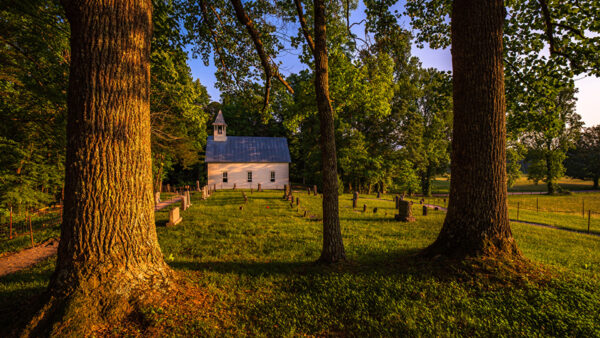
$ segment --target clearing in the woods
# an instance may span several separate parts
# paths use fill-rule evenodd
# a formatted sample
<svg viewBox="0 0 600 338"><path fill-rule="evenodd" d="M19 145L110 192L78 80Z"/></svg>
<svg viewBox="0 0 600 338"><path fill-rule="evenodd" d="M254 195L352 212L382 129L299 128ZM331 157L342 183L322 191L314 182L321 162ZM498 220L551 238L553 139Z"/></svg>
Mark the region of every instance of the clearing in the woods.
<svg viewBox="0 0 600 338"><path fill-rule="evenodd" d="M512 229L522 251L539 269L524 269L518 274L504 272L501 262L469 261L460 266L441 261L422 261L415 254L436 239L445 214L430 209L428 217L422 216L420 204L413 208L417 221L413 223L393 222L394 204L390 195L381 196L388 200L378 200L373 196L359 196L358 207L352 210L351 195L340 196L340 215L348 262L328 267L314 264L321 252L320 196L309 196L306 191L294 194L301 199L298 206L282 199L282 191L246 192L249 201L245 203L240 191L219 191L205 201L201 201L199 192L193 196L191 209L182 212L183 222L174 227L166 227L169 207L157 212L157 226L160 243L166 260L180 275L193 292L201 292L203 297L181 298L180 303L149 307L139 317L110 329L110 334L141 335L254 335L281 336L304 335L519 335L600 336L600 237L514 223ZM54 260L49 259L31 268L0 278L0 327L5 328L17 320L31 297L43 292L53 270ZM365 203L368 211L362 212Z"/></svg>

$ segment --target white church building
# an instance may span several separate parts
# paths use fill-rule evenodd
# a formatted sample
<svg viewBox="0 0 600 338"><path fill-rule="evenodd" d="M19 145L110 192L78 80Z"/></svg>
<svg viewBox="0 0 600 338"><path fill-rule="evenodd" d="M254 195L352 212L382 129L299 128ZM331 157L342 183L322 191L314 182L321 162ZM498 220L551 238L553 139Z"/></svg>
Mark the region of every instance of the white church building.
<svg viewBox="0 0 600 338"><path fill-rule="evenodd" d="M231 189L235 186L239 189L257 189L259 183L263 189L283 189L284 185L289 184L289 165L291 161L287 139L282 137L262 137L228 136L226 132L227 125L220 110L213 125L214 129L213 136L208 136L205 161L207 165L208 185L220 189Z"/></svg>

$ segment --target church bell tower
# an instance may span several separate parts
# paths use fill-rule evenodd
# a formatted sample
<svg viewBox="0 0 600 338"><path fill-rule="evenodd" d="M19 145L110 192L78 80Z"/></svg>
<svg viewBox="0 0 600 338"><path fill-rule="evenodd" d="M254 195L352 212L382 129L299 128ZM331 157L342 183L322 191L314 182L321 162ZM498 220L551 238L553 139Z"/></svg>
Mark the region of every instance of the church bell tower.
<svg viewBox="0 0 600 338"><path fill-rule="evenodd" d="M227 124L225 122L223 115L221 111L219 111L214 123L213 122L214 132L214 141L217 142L224 142L227 140L226 131Z"/></svg>

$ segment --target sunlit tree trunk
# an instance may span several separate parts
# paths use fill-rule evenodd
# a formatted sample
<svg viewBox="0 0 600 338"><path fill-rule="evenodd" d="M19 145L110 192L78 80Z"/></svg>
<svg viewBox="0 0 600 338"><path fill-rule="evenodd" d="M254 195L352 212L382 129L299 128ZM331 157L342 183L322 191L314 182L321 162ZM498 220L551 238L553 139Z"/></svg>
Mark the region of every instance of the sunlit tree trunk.
<svg viewBox="0 0 600 338"><path fill-rule="evenodd" d="M29 327L33 336L48 330L76 336L89 331L90 326L118 320L130 310L137 299L150 290L163 290L169 286L172 272L165 263L158 243L155 229L150 139L149 88L150 70L149 66L152 5L150 0L71 1L62 0L71 28L71 60L68 99L68 115L64 221L62 227L56 268L48 288L49 301Z"/></svg>
<svg viewBox="0 0 600 338"><path fill-rule="evenodd" d="M323 246L320 261L328 263L332 263L345 259L345 254L340 227L338 193L337 164L336 148L334 130L334 117L329 94L328 60L326 34L326 22L325 3L321 0L314 0L314 48L313 52L315 64L315 90L320 122L320 141L322 164L323 188L323 199L322 203L323 213Z"/></svg>
<svg viewBox="0 0 600 338"><path fill-rule="evenodd" d="M503 25L505 13L502 0L454 0L451 19L454 121L451 160L451 172L450 201L446 218L438 238L424 253L431 255L441 255L461 257L475 255L507 255L519 254L509 226L507 199L505 99L503 61Z"/></svg>

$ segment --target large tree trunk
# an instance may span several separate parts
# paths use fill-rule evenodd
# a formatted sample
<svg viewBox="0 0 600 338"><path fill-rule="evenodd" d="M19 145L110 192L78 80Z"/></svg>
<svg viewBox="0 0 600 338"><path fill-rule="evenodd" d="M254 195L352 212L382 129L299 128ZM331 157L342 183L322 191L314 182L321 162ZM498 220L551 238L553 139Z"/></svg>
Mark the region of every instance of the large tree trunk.
<svg viewBox="0 0 600 338"><path fill-rule="evenodd" d="M164 261L157 239L155 228L150 139L149 88L150 70L149 66L152 4L150 0L73 1L62 0L71 28L71 59L69 84L64 219L62 226L56 268L50 282L48 291L49 301L29 327L33 335L47 329L78 335L89 330L90 326L118 320L131 309L133 304L151 290L165 290L170 284L172 273Z"/></svg>
<svg viewBox="0 0 600 338"><path fill-rule="evenodd" d="M504 14L503 1L455 0L453 4L451 28L452 41L454 120L451 160L451 180L449 209L438 239L424 252L429 255L443 255L457 257L488 255L520 254L512 236L509 222L507 200L505 102L504 76L502 60L503 53L502 48Z"/></svg>
<svg viewBox="0 0 600 338"><path fill-rule="evenodd" d="M329 95L328 70L328 59L326 41L326 23L325 4L323 0L314 0L314 35L315 85L316 98L320 121L320 142L322 162L323 192L322 206L323 210L323 243L322 252L319 262L332 263L345 259L345 252L342 239L339 216L337 162L334 129L334 117Z"/></svg>

